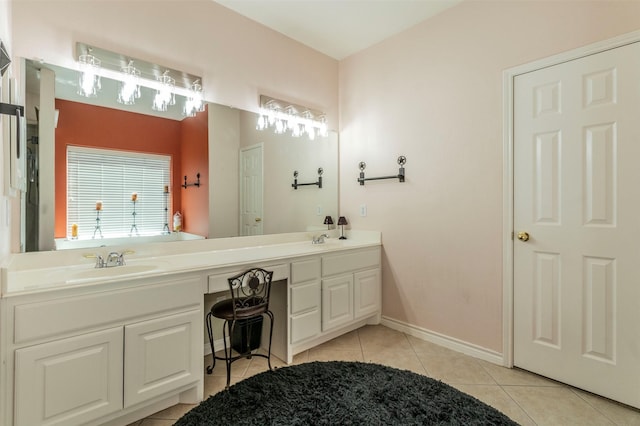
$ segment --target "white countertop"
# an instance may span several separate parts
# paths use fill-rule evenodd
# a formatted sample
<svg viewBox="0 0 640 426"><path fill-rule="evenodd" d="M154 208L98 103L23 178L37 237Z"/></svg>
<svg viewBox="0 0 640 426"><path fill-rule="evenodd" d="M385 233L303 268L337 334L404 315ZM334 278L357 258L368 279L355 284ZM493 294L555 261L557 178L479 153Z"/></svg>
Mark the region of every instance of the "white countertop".
<svg viewBox="0 0 640 426"><path fill-rule="evenodd" d="M136 278L159 276L176 273L198 271L257 262L266 262L337 251L381 245L380 232L366 231L349 231L346 240L339 240L334 230L324 244L311 244L313 233L298 233L162 243L155 243L130 246L103 247L98 249L86 249L14 254L3 264L0 273L2 297L8 297L30 293L108 282L115 282ZM86 255L100 254L105 258L110 251L121 252L127 250L135 251L125 255L126 265L107 268L95 268L95 259L86 258Z"/></svg>

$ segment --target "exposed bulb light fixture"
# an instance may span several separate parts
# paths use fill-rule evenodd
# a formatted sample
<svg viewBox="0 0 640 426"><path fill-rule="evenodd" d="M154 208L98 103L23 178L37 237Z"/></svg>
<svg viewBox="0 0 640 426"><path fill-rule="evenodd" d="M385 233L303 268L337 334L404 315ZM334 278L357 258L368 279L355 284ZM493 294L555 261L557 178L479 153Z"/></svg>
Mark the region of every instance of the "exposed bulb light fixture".
<svg viewBox="0 0 640 426"><path fill-rule="evenodd" d="M192 117L196 115L197 112L204 112L205 106L203 100L202 91L202 87L198 79L191 86L190 91L192 92L188 95L184 105L183 114L188 117Z"/></svg>
<svg viewBox="0 0 640 426"><path fill-rule="evenodd" d="M92 55L92 49L88 47L88 53L80 55L78 59L80 70L77 94L87 97L96 97L98 92L101 88L100 76L99 72L101 63L100 59Z"/></svg>
<svg viewBox="0 0 640 426"><path fill-rule="evenodd" d="M185 104L181 111L185 116L193 116L197 112L204 111L205 103L202 82L202 77L190 74L186 72L169 68L139 59L128 57L122 54L95 47L90 46L81 42L76 42L76 56L80 73L78 80L77 94L88 97L96 97L101 88L101 78L118 81L119 92L116 96L119 103L131 106L148 93L143 87L151 90L151 99L145 101L156 111L164 112L168 111L168 107L184 100ZM165 70L161 75L158 70Z"/></svg>
<svg viewBox="0 0 640 426"><path fill-rule="evenodd" d="M168 75L168 71L165 71L162 75L157 78L161 86L157 90L153 103L152 108L153 110L162 112L166 111L168 107L175 104L175 96L174 91L175 83L175 79L174 79Z"/></svg>
<svg viewBox="0 0 640 426"><path fill-rule="evenodd" d="M262 95L260 98L260 107L261 107L256 126L256 130L265 130L271 126L276 134L280 134L290 132L293 137L300 137L305 133L310 140L314 140L317 136L324 137L328 136L328 129L326 121L326 116L322 113L308 108L278 100Z"/></svg>
<svg viewBox="0 0 640 426"><path fill-rule="evenodd" d="M139 83L140 71L133 66L133 61L129 61L128 65L122 68L122 79L118 96L118 102L125 105L133 105L136 99L140 99L140 88Z"/></svg>

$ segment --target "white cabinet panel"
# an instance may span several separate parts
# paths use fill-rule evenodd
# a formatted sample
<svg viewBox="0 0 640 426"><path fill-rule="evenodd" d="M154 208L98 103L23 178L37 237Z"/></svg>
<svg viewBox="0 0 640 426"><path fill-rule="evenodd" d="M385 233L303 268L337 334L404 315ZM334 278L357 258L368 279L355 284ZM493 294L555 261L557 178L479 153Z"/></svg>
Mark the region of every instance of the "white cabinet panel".
<svg viewBox="0 0 640 426"><path fill-rule="evenodd" d="M354 319L353 300L353 274L350 274L322 280L322 330L323 332L348 323Z"/></svg>
<svg viewBox="0 0 640 426"><path fill-rule="evenodd" d="M320 279L302 284L298 284L291 287L291 301L290 314L294 315L317 308L320 303L320 293L321 295Z"/></svg>
<svg viewBox="0 0 640 426"><path fill-rule="evenodd" d="M308 260L293 262L291 264L291 283L297 283L312 280L320 278L321 274L321 267L320 258L316 257Z"/></svg>
<svg viewBox="0 0 640 426"><path fill-rule="evenodd" d="M355 319L360 318L378 312L381 308L381 281L379 268L371 270L360 272L354 274L354 299Z"/></svg>
<svg viewBox="0 0 640 426"><path fill-rule="evenodd" d="M304 313L291 318L291 344L295 344L320 334L320 309L315 309L315 310Z"/></svg>
<svg viewBox="0 0 640 426"><path fill-rule="evenodd" d="M200 342L202 337L198 325L202 320L202 314L198 309L186 312L125 326L125 353L124 404L125 408L153 397L189 384L197 382L202 373L198 359L198 352L193 350L196 344Z"/></svg>
<svg viewBox="0 0 640 426"><path fill-rule="evenodd" d="M201 303L202 283L198 277L182 278L170 279L151 286L138 286L123 290L100 292L74 297L69 297L22 304L15 307L15 343L26 343L32 340L46 338L57 335L78 332L93 327L100 327L105 324L124 321L132 318L180 308L191 309ZM42 319L46 317L47 321L43 323Z"/></svg>
<svg viewBox="0 0 640 426"><path fill-rule="evenodd" d="M381 252L379 247L376 248L356 251L349 253L343 253L336 255L323 256L322 261L322 276L336 275L339 274L356 271L360 269L365 269L377 267L380 265Z"/></svg>
<svg viewBox="0 0 640 426"><path fill-rule="evenodd" d="M15 424L31 426L40 424L65 426L82 424L88 421L122 409L123 341L123 330L121 326L100 331L16 350Z"/></svg>

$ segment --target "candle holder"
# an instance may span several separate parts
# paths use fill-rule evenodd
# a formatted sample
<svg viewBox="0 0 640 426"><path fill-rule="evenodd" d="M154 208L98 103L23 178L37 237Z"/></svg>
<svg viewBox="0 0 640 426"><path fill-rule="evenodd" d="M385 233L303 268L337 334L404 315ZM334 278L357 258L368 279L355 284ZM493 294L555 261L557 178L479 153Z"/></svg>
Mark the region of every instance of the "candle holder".
<svg viewBox="0 0 640 426"><path fill-rule="evenodd" d="M137 229L136 220L136 205L137 201L136 197L132 197L131 201L133 206L132 216L132 220L133 222L130 231L129 236L132 236L135 229L135 231L136 236L139 236L138 227Z"/></svg>
<svg viewBox="0 0 640 426"><path fill-rule="evenodd" d="M100 214L101 210L100 209L96 209L96 224L92 238L95 239L96 235L96 233L99 233L100 238L103 238L103 234L102 233L100 223Z"/></svg>
<svg viewBox="0 0 640 426"><path fill-rule="evenodd" d="M165 186L163 196L164 194L164 213L165 221L162 233L164 235L168 235L171 233L168 224L168 197L169 193L168 190L168 186Z"/></svg>

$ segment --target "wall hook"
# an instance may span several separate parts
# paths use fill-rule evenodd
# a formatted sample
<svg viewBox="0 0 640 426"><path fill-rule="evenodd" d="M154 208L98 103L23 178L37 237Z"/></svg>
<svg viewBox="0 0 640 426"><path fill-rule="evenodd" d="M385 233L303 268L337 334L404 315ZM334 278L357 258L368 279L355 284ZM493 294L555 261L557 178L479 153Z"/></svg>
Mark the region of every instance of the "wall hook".
<svg viewBox="0 0 640 426"><path fill-rule="evenodd" d="M359 177L357 180L362 187L365 181L372 180L394 179L398 178L400 183L405 181L405 173L404 164L406 164L406 156L399 156L396 162L400 165L399 170L397 175L386 176L365 178L364 171L366 167L366 162L360 162L359 165L360 172Z"/></svg>

